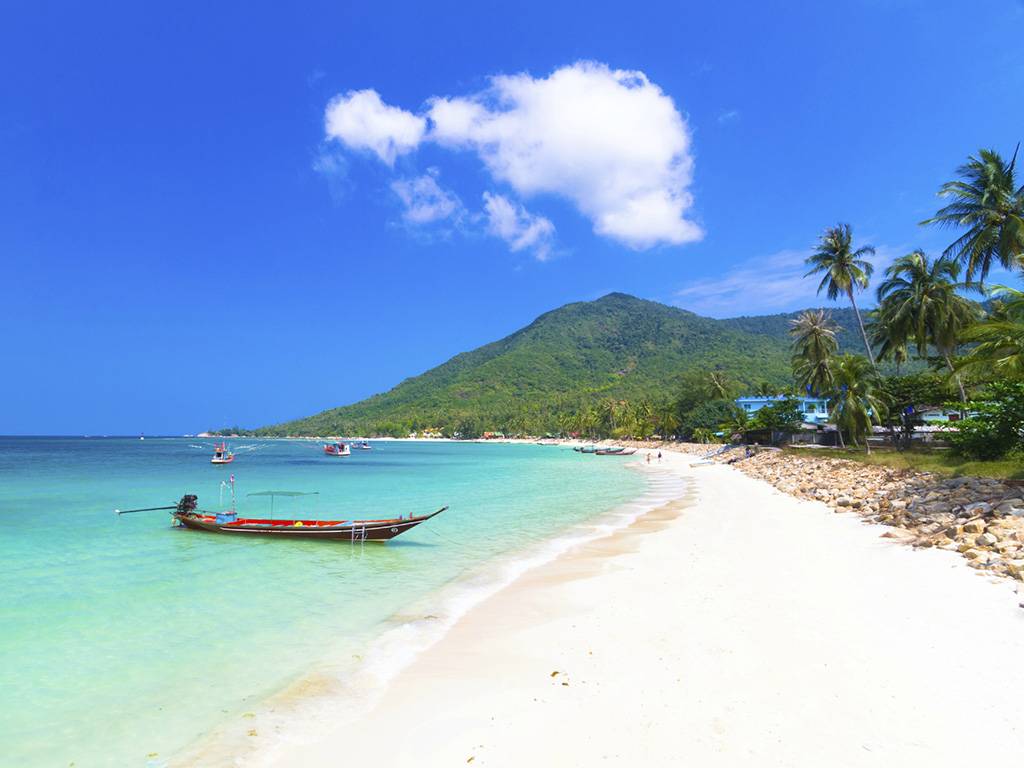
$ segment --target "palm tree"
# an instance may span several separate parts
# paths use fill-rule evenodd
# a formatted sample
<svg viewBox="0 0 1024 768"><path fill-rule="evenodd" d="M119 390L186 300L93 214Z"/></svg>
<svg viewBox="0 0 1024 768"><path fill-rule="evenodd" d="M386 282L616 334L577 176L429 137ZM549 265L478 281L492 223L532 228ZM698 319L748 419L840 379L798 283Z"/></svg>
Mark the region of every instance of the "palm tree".
<svg viewBox="0 0 1024 768"><path fill-rule="evenodd" d="M869 314L868 331L871 342L878 350L877 360L890 360L894 362L896 369L896 375L899 375L901 366L909 360L908 336L909 332L905 327L897 323L894 318L886 314L880 308Z"/></svg>
<svg viewBox="0 0 1024 768"><path fill-rule="evenodd" d="M640 439L645 440L653 433L655 424L654 410L649 401L643 400L635 404L632 410L632 417L635 424L632 431L633 435Z"/></svg>
<svg viewBox="0 0 1024 768"><path fill-rule="evenodd" d="M840 431L844 429L849 433L852 444L858 446L860 437L864 439L866 452L870 454L870 447L867 438L870 433L872 424L880 422L885 409L879 393L880 381L876 371L868 359L858 355L845 354L835 357L834 372L835 389L830 400L833 419Z"/></svg>
<svg viewBox="0 0 1024 768"><path fill-rule="evenodd" d="M991 293L996 301L989 315L966 330L962 340L976 345L958 362L957 369L983 371L989 376L1024 377L1024 291L997 285Z"/></svg>
<svg viewBox="0 0 1024 768"><path fill-rule="evenodd" d="M664 438L668 438L674 436L680 425L680 423L675 406L670 403L666 403L659 406L655 409L655 417L657 428L657 432Z"/></svg>
<svg viewBox="0 0 1024 768"><path fill-rule="evenodd" d="M729 410L729 415L726 420L722 422L719 428L724 434L727 441L731 442L737 435L742 439L749 427L749 420L747 412L741 408L734 406Z"/></svg>
<svg viewBox="0 0 1024 768"><path fill-rule="evenodd" d="M935 216L922 222L967 230L944 251L944 255L965 264L967 281L972 281L976 273L983 284L994 262L1009 270L1024 267L1024 186L1018 186L1015 177L1016 151L1008 164L995 150L982 150L957 169L960 179L943 184L938 194L953 201L938 211Z"/></svg>
<svg viewBox="0 0 1024 768"><path fill-rule="evenodd" d="M574 416L574 426L581 436L585 436L592 439L594 435L598 422L598 417L593 407L588 404L583 404Z"/></svg>
<svg viewBox="0 0 1024 768"><path fill-rule="evenodd" d="M831 368L831 362L838 349L836 334L837 329L830 317L823 309L803 311L796 319L790 321L789 333L793 338L793 351L792 362L795 376L800 387L819 393L831 391L833 379Z"/></svg>
<svg viewBox="0 0 1024 768"><path fill-rule="evenodd" d="M707 376L707 385L712 398L715 399L731 399L730 394L732 387L731 383L726 375L719 371L711 371Z"/></svg>
<svg viewBox="0 0 1024 768"><path fill-rule="evenodd" d="M896 260L886 271L886 280L878 287L879 319L896 342L913 343L919 357L926 357L929 346L936 348L956 380L962 401L966 402L966 395L962 381L953 364L952 357L961 342L961 337L965 329L977 320L980 311L976 303L959 294L958 289L964 287L959 281L960 266L955 260L945 257L931 260L919 249Z"/></svg>
<svg viewBox="0 0 1024 768"><path fill-rule="evenodd" d="M764 397L772 397L778 394L778 388L766 381L763 381L755 387L754 393L759 396Z"/></svg>
<svg viewBox="0 0 1024 768"><path fill-rule="evenodd" d="M598 424L602 431L603 435L610 436L616 429L618 425L618 419L621 407L621 403L613 399L606 399L599 404L597 412Z"/></svg>
<svg viewBox="0 0 1024 768"><path fill-rule="evenodd" d="M824 289L829 300L836 300L841 293L848 297L854 310L869 359L873 368L877 370L873 354L855 298L856 291L867 287L874 267L865 257L875 254L875 249L870 245L854 250L852 246L852 231L849 224L840 224L825 231L815 251L805 262L812 268L805 276L825 273L816 291L820 294Z"/></svg>

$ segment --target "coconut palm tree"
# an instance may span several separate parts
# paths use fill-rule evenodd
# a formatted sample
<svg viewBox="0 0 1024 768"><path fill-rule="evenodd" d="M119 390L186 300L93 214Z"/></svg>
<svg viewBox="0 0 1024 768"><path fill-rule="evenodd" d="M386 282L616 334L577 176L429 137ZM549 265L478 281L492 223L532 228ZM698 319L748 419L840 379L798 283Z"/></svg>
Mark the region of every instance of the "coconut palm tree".
<svg viewBox="0 0 1024 768"><path fill-rule="evenodd" d="M1024 291L996 285L990 293L995 300L990 314L963 332L963 341L975 344L958 363L958 370L981 371L988 376L1024 377Z"/></svg>
<svg viewBox="0 0 1024 768"><path fill-rule="evenodd" d="M880 423L885 407L880 395L880 378L869 360L859 355L844 354L836 357L834 363L834 377L835 387L830 401L832 419L840 430L846 430L853 445L858 445L860 438L864 439L866 452L871 453L867 438L874 423Z"/></svg>
<svg viewBox="0 0 1024 768"><path fill-rule="evenodd" d="M712 371L708 373L706 382L710 394L713 399L731 399L732 385L725 373L718 371Z"/></svg>
<svg viewBox="0 0 1024 768"><path fill-rule="evenodd" d="M741 441L749 428L749 420L747 412L741 408L734 406L729 411L729 416L720 424L719 428L723 433L727 441L732 442L738 437Z"/></svg>
<svg viewBox="0 0 1024 768"><path fill-rule="evenodd" d="M674 404L668 403L664 403L655 409L655 419L657 432L664 438L668 438L674 436L680 425L678 415Z"/></svg>
<svg viewBox="0 0 1024 768"><path fill-rule="evenodd" d="M832 322L829 314L821 309L804 311L795 319L790 321L789 333L793 338L793 349L792 364L797 382L800 387L818 393L831 391L833 380L831 362L838 349L836 334L837 328Z"/></svg>
<svg viewBox="0 0 1024 768"><path fill-rule="evenodd" d="M867 328L871 343L878 349L877 360L890 360L895 364L897 376L899 375L901 366L907 362L910 358L908 343L909 332L905 327L897 323L895 319L888 314L884 314L880 308L870 313Z"/></svg>
<svg viewBox="0 0 1024 768"><path fill-rule="evenodd" d="M619 419L623 404L619 401L612 399L605 399L599 405L597 411L598 423L603 435L610 436L614 433L618 426Z"/></svg>
<svg viewBox="0 0 1024 768"><path fill-rule="evenodd" d="M644 440L648 438L654 432L655 424L654 409L648 400L641 400L632 407L631 414L634 424L632 430L632 434L639 439Z"/></svg>
<svg viewBox="0 0 1024 768"><path fill-rule="evenodd" d="M895 261L886 271L886 278L877 289L879 305L878 318L895 342L913 343L919 357L926 357L930 345L938 352L956 381L963 402L967 399L962 381L953 364L952 357L959 345L964 330L978 319L980 312L978 305L960 294L957 290L964 287L959 281L960 266L955 260L945 257L931 260L919 249Z"/></svg>
<svg viewBox="0 0 1024 768"><path fill-rule="evenodd" d="M849 224L840 224L826 230L821 237L814 253L805 260L811 268L805 276L824 274L817 290L819 295L824 289L828 298L835 301L841 293L848 297L854 310L869 360L876 370L875 360L855 298L856 291L867 287L874 267L865 257L873 255L876 250L870 245L854 250L852 244L852 231Z"/></svg>
<svg viewBox="0 0 1024 768"><path fill-rule="evenodd" d="M1009 270L1022 268L1024 261L1024 186L1018 186L1015 174L1016 151L1008 164L995 150L982 150L957 169L960 179L943 184L938 194L953 201L938 211L935 216L920 223L961 229L966 228L965 232L944 251L944 255L966 265L966 279L972 282L976 274L984 282L993 264L997 263Z"/></svg>

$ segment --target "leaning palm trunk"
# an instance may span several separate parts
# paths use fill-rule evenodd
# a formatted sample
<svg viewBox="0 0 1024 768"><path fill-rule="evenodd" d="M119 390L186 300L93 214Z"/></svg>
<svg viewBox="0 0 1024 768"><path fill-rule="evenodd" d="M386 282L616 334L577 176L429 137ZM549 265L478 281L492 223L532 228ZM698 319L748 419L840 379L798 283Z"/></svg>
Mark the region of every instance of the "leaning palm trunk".
<svg viewBox="0 0 1024 768"><path fill-rule="evenodd" d="M952 362L949 353L943 350L942 354L948 368L953 375L954 378L958 387L961 403L966 403L967 399L965 390L961 376L956 370Z"/></svg>
<svg viewBox="0 0 1024 768"><path fill-rule="evenodd" d="M860 313L856 303L852 287L848 293L858 324L861 335L867 352L867 356L872 366L877 374L877 366L871 346L867 336L865 327Z"/></svg>

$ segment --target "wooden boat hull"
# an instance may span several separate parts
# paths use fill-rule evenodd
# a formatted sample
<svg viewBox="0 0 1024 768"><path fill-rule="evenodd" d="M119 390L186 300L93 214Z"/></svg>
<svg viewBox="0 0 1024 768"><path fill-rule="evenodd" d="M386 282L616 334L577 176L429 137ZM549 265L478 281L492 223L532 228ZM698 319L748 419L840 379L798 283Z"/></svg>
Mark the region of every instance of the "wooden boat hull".
<svg viewBox="0 0 1024 768"><path fill-rule="evenodd" d="M447 506L427 515L396 519L352 521L280 520L241 518L233 522L217 522L216 515L199 513L174 513L173 517L186 528L203 532L284 538L297 538L361 542L366 541L385 541L393 538L445 511Z"/></svg>

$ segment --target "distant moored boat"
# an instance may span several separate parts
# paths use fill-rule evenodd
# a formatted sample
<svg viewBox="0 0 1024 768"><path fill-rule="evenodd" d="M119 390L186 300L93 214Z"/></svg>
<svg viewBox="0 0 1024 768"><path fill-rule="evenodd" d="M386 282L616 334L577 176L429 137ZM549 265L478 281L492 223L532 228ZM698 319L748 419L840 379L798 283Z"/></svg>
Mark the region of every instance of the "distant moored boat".
<svg viewBox="0 0 1024 768"><path fill-rule="evenodd" d="M337 442L333 443L327 444L324 447L324 453L331 456L342 457L350 455L351 450L348 444L341 442Z"/></svg>
<svg viewBox="0 0 1024 768"><path fill-rule="evenodd" d="M211 464L219 465L228 464L234 461L234 454L226 448L226 443L223 442L215 445L213 457L211 459Z"/></svg>

